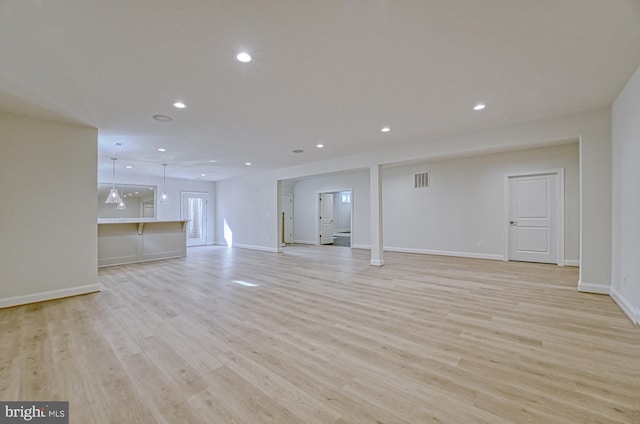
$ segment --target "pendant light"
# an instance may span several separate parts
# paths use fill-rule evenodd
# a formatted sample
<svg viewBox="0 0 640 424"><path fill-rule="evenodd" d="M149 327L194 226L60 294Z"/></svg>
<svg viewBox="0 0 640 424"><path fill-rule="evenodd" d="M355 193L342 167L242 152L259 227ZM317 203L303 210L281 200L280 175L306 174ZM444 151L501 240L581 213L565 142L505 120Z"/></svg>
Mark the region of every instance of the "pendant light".
<svg viewBox="0 0 640 424"><path fill-rule="evenodd" d="M110 192L105 201L106 204L118 204L122 202L122 200L115 185L115 161L118 159L112 156L111 161L112 159L113 178L112 187L110 190Z"/></svg>
<svg viewBox="0 0 640 424"><path fill-rule="evenodd" d="M169 198L166 192L166 168L167 164L163 162L162 167L163 165L163 191L161 195L160 200L161 203L168 202Z"/></svg>
<svg viewBox="0 0 640 424"><path fill-rule="evenodd" d="M125 194L124 196L124 191L122 188L122 190L123 196L122 194L121 200L116 208L118 210L126 210L127 208L126 203L125 205L124 200Z"/></svg>

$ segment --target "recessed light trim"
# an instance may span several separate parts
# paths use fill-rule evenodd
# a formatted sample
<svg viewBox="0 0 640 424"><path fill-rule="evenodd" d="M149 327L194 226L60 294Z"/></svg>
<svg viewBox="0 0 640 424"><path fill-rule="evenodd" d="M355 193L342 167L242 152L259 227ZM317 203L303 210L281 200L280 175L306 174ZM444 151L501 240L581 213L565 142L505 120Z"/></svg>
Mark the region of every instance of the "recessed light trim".
<svg viewBox="0 0 640 424"><path fill-rule="evenodd" d="M179 101L174 103L173 102L173 106L180 109L184 109L188 107L187 106L185 103Z"/></svg>
<svg viewBox="0 0 640 424"><path fill-rule="evenodd" d="M319 149L321 149L325 147L324 144L323 144L320 143L315 146Z"/></svg>
<svg viewBox="0 0 640 424"><path fill-rule="evenodd" d="M157 150L160 152L166 152L166 149L164 148L158 148Z"/></svg>
<svg viewBox="0 0 640 424"><path fill-rule="evenodd" d="M253 164L250 162L245 162L246 167L247 166L251 166Z"/></svg>
<svg viewBox="0 0 640 424"><path fill-rule="evenodd" d="M209 160L208 162L212 163L216 163L218 161L216 160Z"/></svg>
<svg viewBox="0 0 640 424"><path fill-rule="evenodd" d="M153 119L157 121L165 123L170 122L173 120L171 117L164 115L153 115Z"/></svg>
<svg viewBox="0 0 640 424"><path fill-rule="evenodd" d="M201 173L200 176L202 177L204 177L208 174L204 173Z"/></svg>
<svg viewBox="0 0 640 424"><path fill-rule="evenodd" d="M473 110L478 111L482 110L486 108L486 104L482 103L477 103L473 108Z"/></svg>
<svg viewBox="0 0 640 424"><path fill-rule="evenodd" d="M391 128L390 130L390 127L386 126L382 128L381 131L381 132L385 133L390 132Z"/></svg>
<svg viewBox="0 0 640 424"><path fill-rule="evenodd" d="M247 63L251 61L252 59L252 57L246 52L240 52L236 57L238 61L242 62L243 63Z"/></svg>
<svg viewBox="0 0 640 424"><path fill-rule="evenodd" d="M294 153L299 154L304 152L304 150L300 149L295 149L291 151Z"/></svg>
<svg viewBox="0 0 640 424"><path fill-rule="evenodd" d="M126 167L127 169L131 169L134 168L130 165L127 165Z"/></svg>

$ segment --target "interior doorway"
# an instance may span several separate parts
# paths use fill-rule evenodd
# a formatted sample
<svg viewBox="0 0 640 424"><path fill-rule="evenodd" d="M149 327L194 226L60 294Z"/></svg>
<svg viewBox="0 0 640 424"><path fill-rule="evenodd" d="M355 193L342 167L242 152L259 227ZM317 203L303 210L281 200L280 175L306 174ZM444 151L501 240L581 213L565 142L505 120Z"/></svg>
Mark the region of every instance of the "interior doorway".
<svg viewBox="0 0 640 424"><path fill-rule="evenodd" d="M352 237L352 190L346 190L318 193L318 220L319 224L318 237L318 244L345 247L351 247Z"/></svg>
<svg viewBox="0 0 640 424"><path fill-rule="evenodd" d="M293 193L281 193L281 205L282 213L281 220L282 220L281 224L282 228L281 241L282 246L293 243Z"/></svg>
<svg viewBox="0 0 640 424"><path fill-rule="evenodd" d="M509 175L506 179L505 188L506 199L505 206L508 218L505 251L508 260L557 264L564 265L564 176L563 169Z"/></svg>

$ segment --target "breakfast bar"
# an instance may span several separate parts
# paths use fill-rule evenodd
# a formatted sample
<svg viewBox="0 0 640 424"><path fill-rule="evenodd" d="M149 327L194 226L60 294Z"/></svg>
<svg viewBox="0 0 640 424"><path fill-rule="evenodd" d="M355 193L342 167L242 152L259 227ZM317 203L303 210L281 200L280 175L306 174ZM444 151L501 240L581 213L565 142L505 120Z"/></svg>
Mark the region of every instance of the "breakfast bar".
<svg viewBox="0 0 640 424"><path fill-rule="evenodd" d="M121 219L98 219L98 266L100 267L171 258L186 257L186 226L187 220L122 219Z"/></svg>

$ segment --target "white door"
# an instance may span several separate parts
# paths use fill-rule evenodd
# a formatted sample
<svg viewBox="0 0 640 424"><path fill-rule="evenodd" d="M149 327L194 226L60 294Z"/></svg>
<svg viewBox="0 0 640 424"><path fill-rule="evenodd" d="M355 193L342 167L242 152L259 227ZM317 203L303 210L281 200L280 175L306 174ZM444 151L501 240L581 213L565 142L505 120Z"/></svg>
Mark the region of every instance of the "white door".
<svg viewBox="0 0 640 424"><path fill-rule="evenodd" d="M333 244L333 193L321 193L319 199L319 210L320 212L319 216L320 226L320 244Z"/></svg>
<svg viewBox="0 0 640 424"><path fill-rule="evenodd" d="M545 174L517 176L509 177L509 208L508 251L510 260L547 263L558 263L558 225L559 205L558 172Z"/></svg>
<svg viewBox="0 0 640 424"><path fill-rule="evenodd" d="M293 243L293 197L291 193L286 193L281 195L281 206L284 217L283 230L284 238L283 242L288 244Z"/></svg>
<svg viewBox="0 0 640 424"><path fill-rule="evenodd" d="M182 219L189 220L186 227L187 247L207 245L207 215L208 193L186 192L182 193L181 211Z"/></svg>

